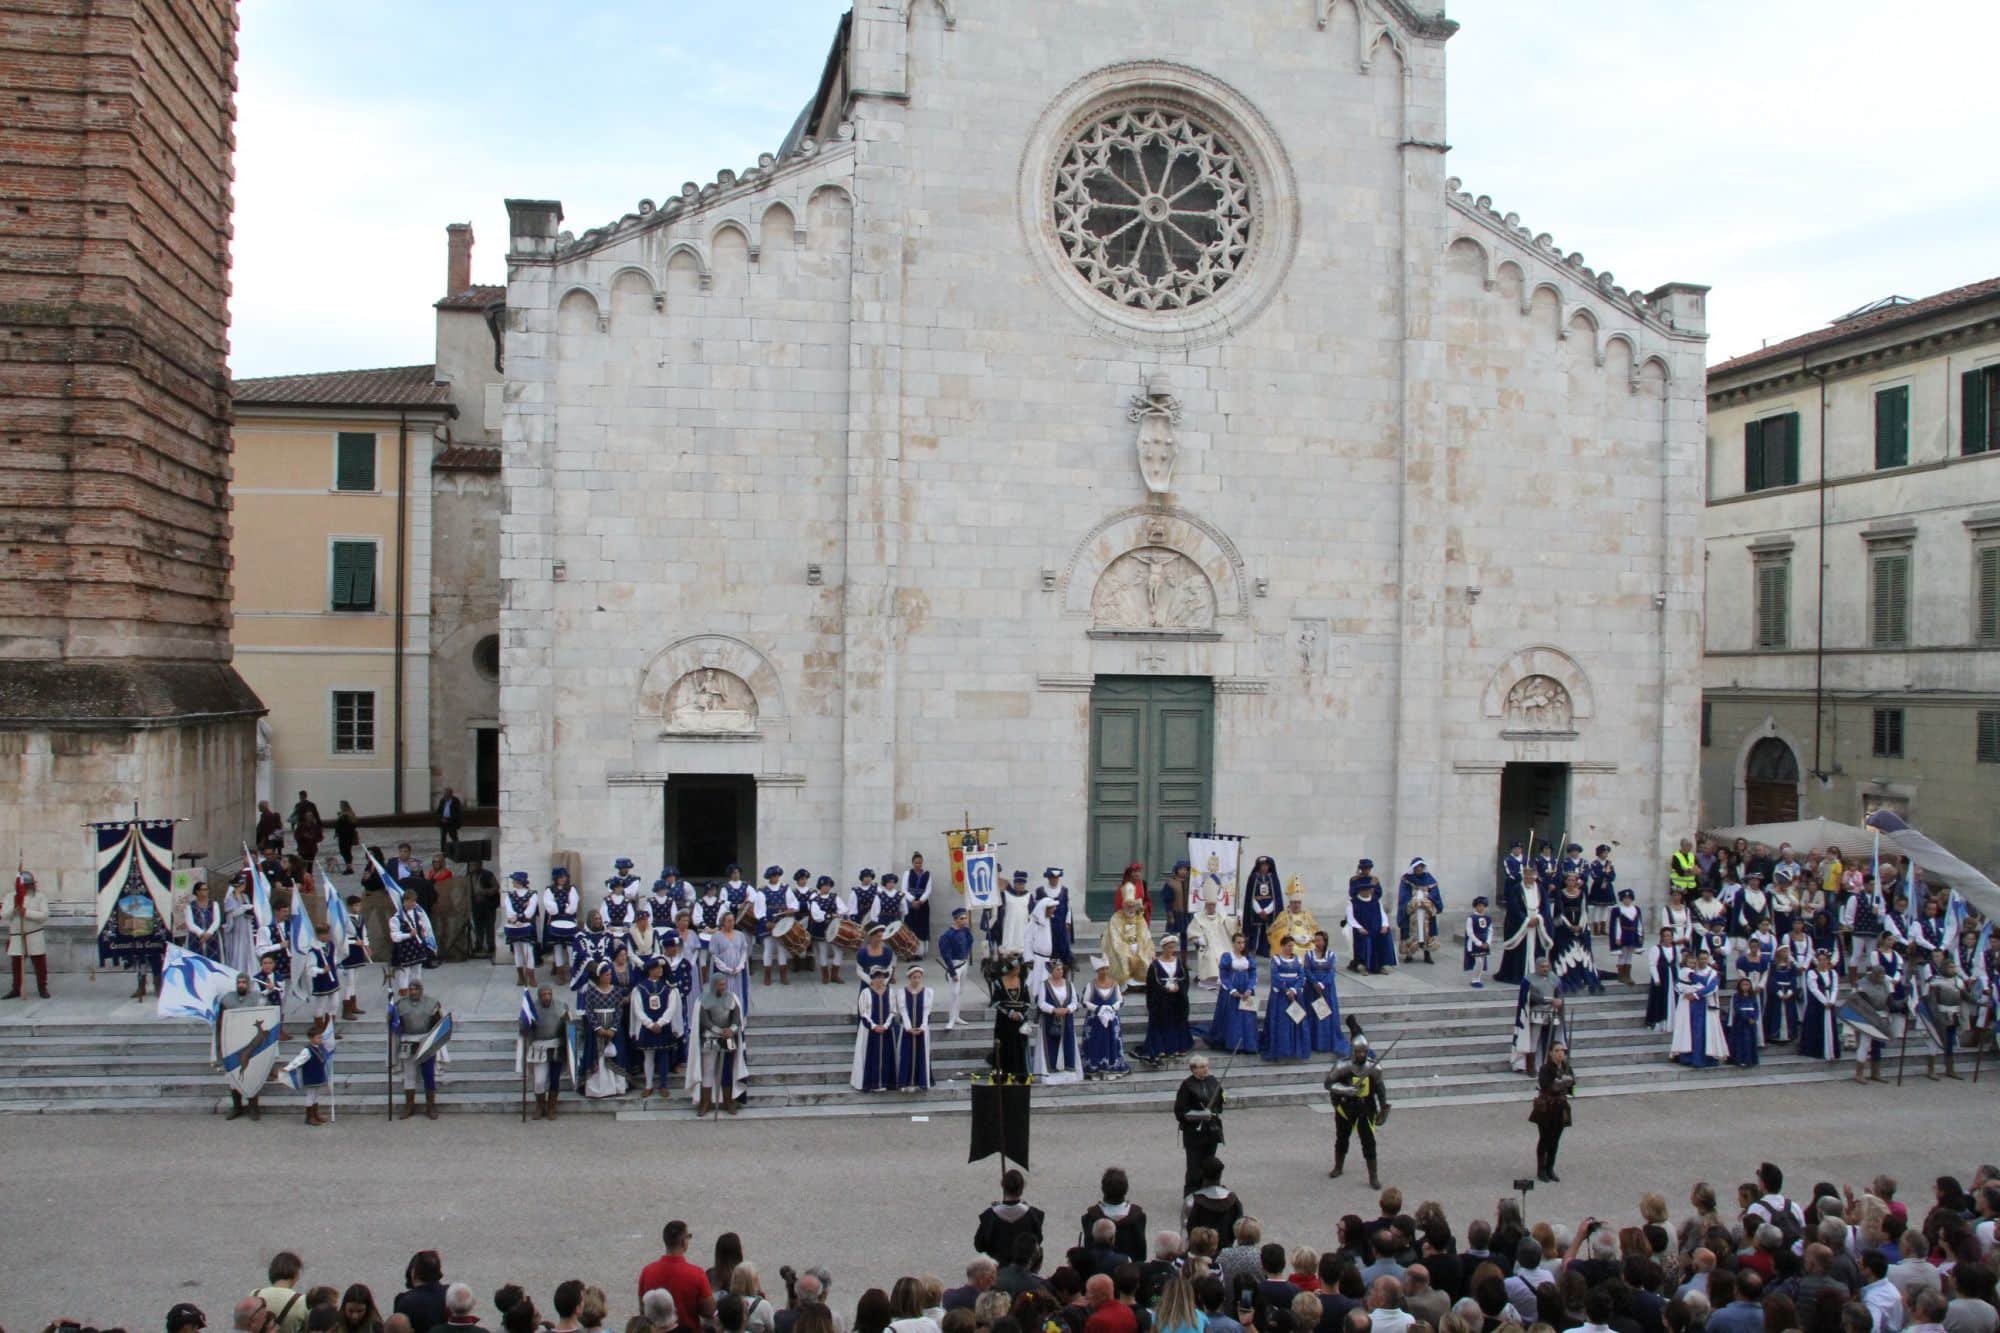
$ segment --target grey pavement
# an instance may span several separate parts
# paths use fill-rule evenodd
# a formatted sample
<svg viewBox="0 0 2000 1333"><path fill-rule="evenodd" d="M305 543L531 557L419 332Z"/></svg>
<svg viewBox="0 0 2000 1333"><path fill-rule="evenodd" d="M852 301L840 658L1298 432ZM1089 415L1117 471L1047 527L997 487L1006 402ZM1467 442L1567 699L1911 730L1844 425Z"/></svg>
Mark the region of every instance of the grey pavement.
<svg viewBox="0 0 2000 1333"><path fill-rule="evenodd" d="M637 1270L657 1254L659 1228L670 1216L689 1220L703 1263L718 1231L736 1230L774 1292L780 1263L830 1267L836 1305L849 1314L860 1291L908 1273L960 1273L978 1210L996 1197L994 1164L966 1165L963 1117L673 1124L576 1117L545 1126L489 1116L392 1123L355 1109L320 1131L287 1117L232 1123L211 1116L19 1117L1 1120L0 1326L36 1330L61 1314L94 1325L156 1330L171 1303L191 1299L224 1329L232 1302L260 1282L270 1252L293 1247L305 1257L307 1283L369 1283L386 1310L411 1251L439 1247L450 1279L471 1283L491 1327L490 1295L504 1280L522 1281L545 1310L555 1283L576 1275L606 1288L615 1329L635 1310ZM1980 1085L1915 1082L1901 1089L1843 1084L1584 1101L1559 1162L1564 1181L1531 1194L1529 1214L1574 1224L1586 1214L1630 1222L1642 1190L1660 1189L1680 1218L1689 1185L1706 1178L1726 1200L1762 1157L1780 1161L1800 1193L1815 1179L1858 1182L1886 1169L1917 1208L1933 1176L2000 1159L1992 1073ZM1440 1200L1460 1234L1533 1166L1526 1089L1519 1105L1407 1110L1385 1127L1384 1174L1410 1201ZM1327 1181L1328 1118L1297 1108L1237 1113L1228 1123L1228 1177L1272 1239L1330 1246L1341 1213L1375 1214L1363 1176ZM1166 1097L1156 1117L1076 1113L1038 1123L1029 1198L1051 1212L1050 1248L1058 1253L1108 1163L1132 1172L1135 1198L1157 1220L1172 1216L1182 1164Z"/></svg>

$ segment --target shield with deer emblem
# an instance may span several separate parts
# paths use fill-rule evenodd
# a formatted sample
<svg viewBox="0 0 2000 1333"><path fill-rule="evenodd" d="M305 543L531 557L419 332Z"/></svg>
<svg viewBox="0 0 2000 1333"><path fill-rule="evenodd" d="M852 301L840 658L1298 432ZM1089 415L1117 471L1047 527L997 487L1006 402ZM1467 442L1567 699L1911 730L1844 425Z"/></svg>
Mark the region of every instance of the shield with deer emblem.
<svg viewBox="0 0 2000 1333"><path fill-rule="evenodd" d="M280 1010L277 1006L247 1006L224 1010L220 1015L218 1025L218 1050L219 1060L232 1089L246 1098L257 1096L268 1081L279 1056Z"/></svg>

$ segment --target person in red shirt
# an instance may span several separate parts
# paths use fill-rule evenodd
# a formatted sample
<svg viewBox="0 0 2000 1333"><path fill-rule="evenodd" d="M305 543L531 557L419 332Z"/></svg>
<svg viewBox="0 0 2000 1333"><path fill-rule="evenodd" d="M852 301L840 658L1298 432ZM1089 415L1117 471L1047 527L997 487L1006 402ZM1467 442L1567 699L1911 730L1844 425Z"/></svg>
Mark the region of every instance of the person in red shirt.
<svg viewBox="0 0 2000 1333"><path fill-rule="evenodd" d="M1088 1279L1085 1288L1085 1300L1090 1312L1084 1327L1084 1333L1138 1333L1139 1324L1132 1307L1117 1299L1112 1278L1104 1274L1097 1274Z"/></svg>
<svg viewBox="0 0 2000 1333"><path fill-rule="evenodd" d="M685 1259L690 1240L688 1224L676 1218L665 1225L662 1235L665 1253L643 1269L638 1282L638 1297L642 1304L646 1292L658 1289L668 1291L673 1297L681 1328L691 1330L698 1327L701 1320L715 1314L715 1300L705 1271Z"/></svg>

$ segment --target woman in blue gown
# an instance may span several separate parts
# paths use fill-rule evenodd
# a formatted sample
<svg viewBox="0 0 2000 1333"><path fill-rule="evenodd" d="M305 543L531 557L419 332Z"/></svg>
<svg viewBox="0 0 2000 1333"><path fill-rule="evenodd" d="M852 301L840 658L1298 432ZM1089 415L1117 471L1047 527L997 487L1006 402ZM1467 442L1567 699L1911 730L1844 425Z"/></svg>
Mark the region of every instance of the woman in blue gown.
<svg viewBox="0 0 2000 1333"><path fill-rule="evenodd" d="M869 927L863 944L857 952L855 961L858 981L865 988L873 974L879 970L893 974L895 959L893 951L885 942L885 928L878 924Z"/></svg>
<svg viewBox="0 0 2000 1333"><path fill-rule="evenodd" d="M1812 967L1801 979L1802 1013L1800 1024L1799 1051L1806 1057L1829 1061L1839 1060L1840 1055L1839 1030L1836 1014L1839 1006L1840 982L1837 973L1833 970L1831 953L1823 950L1816 952Z"/></svg>
<svg viewBox="0 0 2000 1333"><path fill-rule="evenodd" d="M870 973L856 1000L857 1034L850 1075L850 1085L858 1091L875 1092L897 1089L898 1022L897 999L889 991L889 972L885 969Z"/></svg>
<svg viewBox="0 0 2000 1333"><path fill-rule="evenodd" d="M1254 1053L1258 1050L1259 1036L1256 1005L1257 969L1256 958L1247 952L1245 934L1239 931L1233 937L1231 950L1220 958L1220 984L1212 1020L1207 1033L1207 1042L1212 1048L1231 1052Z"/></svg>
<svg viewBox="0 0 2000 1333"><path fill-rule="evenodd" d="M1078 1010L1082 1007L1077 989L1069 979L1066 967L1060 961L1050 960L1048 974L1039 991L1037 1006L1041 1018L1039 1040L1035 1049L1035 1074L1042 1082L1053 1085L1080 1082L1082 1077L1077 1032Z"/></svg>
<svg viewBox="0 0 2000 1333"><path fill-rule="evenodd" d="M1594 962L1592 935L1588 922L1588 903L1578 877L1572 874L1550 903L1549 920L1552 942L1552 966L1566 995L1588 990L1589 994L1602 994L1603 986Z"/></svg>
<svg viewBox="0 0 2000 1333"><path fill-rule="evenodd" d="M1350 1052L1349 1039L1343 1030L1337 991L1338 959L1331 953L1329 936L1324 930L1314 933L1313 946L1301 960L1308 976L1308 994L1304 1007L1311 1011L1315 1002L1324 1000L1328 1011L1325 1017L1309 1012L1311 1048L1314 1052L1331 1054L1345 1058Z"/></svg>
<svg viewBox="0 0 2000 1333"><path fill-rule="evenodd" d="M1392 924L1386 915L1378 886L1369 883L1351 895L1348 919L1352 950L1351 966L1376 976L1395 963L1395 946Z"/></svg>
<svg viewBox="0 0 2000 1333"><path fill-rule="evenodd" d="M1169 934L1161 942L1159 956L1148 966L1145 995L1147 1018L1147 1035L1141 1049L1141 1058L1151 1063L1187 1052L1194 1044L1189 1022L1189 997L1191 978L1181 959L1179 941Z"/></svg>
<svg viewBox="0 0 2000 1333"><path fill-rule="evenodd" d="M1726 1002L1720 991L1718 974L1706 949L1699 949L1690 967L1682 971L1676 989L1679 999L1672 1021L1672 1058L1677 1062L1696 1068L1713 1067L1726 1052L1726 1042L1721 1021L1722 1007Z"/></svg>
<svg viewBox="0 0 2000 1333"><path fill-rule="evenodd" d="M1773 1043L1787 1043L1796 1039L1799 1029L1800 977L1788 949L1782 946L1772 964L1765 990L1764 1029L1766 1041Z"/></svg>
<svg viewBox="0 0 2000 1333"><path fill-rule="evenodd" d="M1264 1059L1271 1061L1305 1060L1312 1055L1311 1016L1305 1009L1310 998L1306 968L1296 955L1294 943L1290 936L1279 937L1277 956L1272 959L1259 1048Z"/></svg>
<svg viewBox="0 0 2000 1333"><path fill-rule="evenodd" d="M897 1053L896 1082L903 1091L926 1090L932 1086L932 1062L930 1028L934 995L924 984L925 968L914 962L906 971L906 985L897 992Z"/></svg>
<svg viewBox="0 0 2000 1333"><path fill-rule="evenodd" d="M1759 1062L1763 1018L1761 998L1753 982L1746 976L1740 976L1729 1000L1725 1021L1729 1063L1742 1067L1755 1067Z"/></svg>
<svg viewBox="0 0 2000 1333"><path fill-rule="evenodd" d="M1081 1057L1085 1079L1121 1077L1131 1071L1124 1050L1121 1012L1124 990L1113 983L1108 963L1097 963L1094 983L1084 990L1081 1013L1084 1023Z"/></svg>

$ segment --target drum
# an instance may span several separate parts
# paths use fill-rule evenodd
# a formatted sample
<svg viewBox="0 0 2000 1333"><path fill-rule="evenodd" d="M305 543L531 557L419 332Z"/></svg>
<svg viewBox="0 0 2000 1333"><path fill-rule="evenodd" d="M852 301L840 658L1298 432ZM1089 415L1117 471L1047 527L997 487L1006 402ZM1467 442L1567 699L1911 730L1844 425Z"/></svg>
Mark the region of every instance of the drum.
<svg viewBox="0 0 2000 1333"><path fill-rule="evenodd" d="M758 923L754 908L747 904L737 915L736 921L737 929L741 932L755 936Z"/></svg>
<svg viewBox="0 0 2000 1333"><path fill-rule="evenodd" d="M898 957L905 960L917 958L923 953L923 945L912 929L906 924L901 924L887 938L887 942Z"/></svg>
<svg viewBox="0 0 2000 1333"><path fill-rule="evenodd" d="M839 948L849 953L856 953L862 945L865 937L859 924L851 920L843 919L836 923L830 933L831 940Z"/></svg>
<svg viewBox="0 0 2000 1333"><path fill-rule="evenodd" d="M806 924L793 918L782 918L773 926L773 936L780 940L791 957L805 957L811 950L811 936Z"/></svg>

